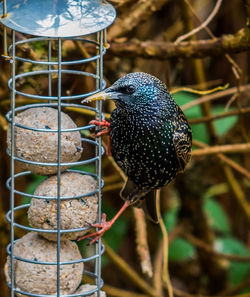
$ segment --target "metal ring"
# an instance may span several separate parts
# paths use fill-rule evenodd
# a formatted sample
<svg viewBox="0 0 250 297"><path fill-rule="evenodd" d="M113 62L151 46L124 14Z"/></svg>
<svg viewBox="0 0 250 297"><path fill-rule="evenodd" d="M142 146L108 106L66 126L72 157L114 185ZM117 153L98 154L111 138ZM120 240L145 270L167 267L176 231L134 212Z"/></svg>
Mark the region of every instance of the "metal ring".
<svg viewBox="0 0 250 297"><path fill-rule="evenodd" d="M88 292L81 293L69 294L65 295L61 295L61 297L72 297L85 296L89 296L89 295L94 293L98 291L99 288L102 288L104 283L102 278L100 278L100 285L98 289L98 286L94 285L97 287L95 289L87 291ZM19 294L35 297L47 297L52 295L37 294L29 293L25 291L23 291L15 287L14 286L14 291L17 293L21 293ZM91 272L85 270L83 273L88 275L92 277L93 278L97 279L98 277L97 275ZM7 282L8 287L11 287L11 284ZM54 295L52 296L57 296L55 295Z"/></svg>
<svg viewBox="0 0 250 297"><path fill-rule="evenodd" d="M27 164L42 166L51 166L53 167L58 166L58 163L48 162L42 162L32 161L24 159L14 156L14 159L17 161ZM95 157L88 159L80 161L70 162L61 162L60 165L61 167L66 166L70 166L85 165L93 162L99 160L99 156L95 156ZM96 146L98 146L98 142L96 141L85 138L81 138L82 142L85 142L93 144ZM6 150L7 154L10 156L11 156L10 152L7 148ZM102 156L104 153L104 149L102 146Z"/></svg>
<svg viewBox="0 0 250 297"><path fill-rule="evenodd" d="M106 83L104 79L103 78L101 88L98 89L88 93L76 95L68 96L60 96L61 100L71 100L88 97L89 96L96 93L96 92L100 91L106 87ZM15 76L15 81L16 81L21 78L34 76L35 75L47 74L58 73L58 70L42 70L38 71L35 71L22 73ZM42 100L56 100L59 98L56 96L44 96L32 94L27 93L16 90L15 89L15 93L22 96L29 98L32 98ZM100 77L94 74L88 72L73 70L64 70L66 69L60 71L63 73L72 74L86 76L91 77L96 79L100 79ZM11 77L8 81L8 86L11 91L13 91L12 83L12 79Z"/></svg>
<svg viewBox="0 0 250 297"><path fill-rule="evenodd" d="M68 265L72 264L83 263L91 261L99 257L104 253L105 249L104 245L102 243L101 248L101 253L100 255L95 253L94 255L84 258L77 260L70 261L60 262L60 265ZM15 259L20 261L33 264L50 265L57 265L57 262L52 262L38 261L26 259L18 256L13 255ZM6 251L8 255L11 255L11 244L9 243L6 248ZM18 240L15 240L14 243L15 244Z"/></svg>
<svg viewBox="0 0 250 297"><path fill-rule="evenodd" d="M81 64L97 60L100 58L100 54L91 57L78 60L70 61L62 61L61 64L64 65L70 65ZM43 65L56 65L59 63L57 62L39 60L36 60L28 59L17 56L16 55L16 60L17 60L34 64ZM14 44L17 45L35 42L40 41L56 41L56 39L54 38L39 37L37 38L32 38L19 41ZM96 41L88 39L80 38L71 38L73 39L67 38L61 38L64 40L73 40L80 41L88 43L91 43L96 45L99 46L99 45ZM8 49L8 53L12 54L12 45L10 45ZM105 46L104 48L103 46L102 55L105 55L106 51L106 50Z"/></svg>
<svg viewBox="0 0 250 297"><path fill-rule="evenodd" d="M33 194L26 193L18 190L14 189L14 193L27 197L32 198L50 200L57 200L57 197L47 196L41 196ZM79 199L90 196L95 195L97 192L98 194L99 189L97 189L95 190L82 195L70 196L60 197L60 200L64 200ZM96 179L98 178L97 175L89 172L78 170L71 169L67 169L67 170L63 172L73 172L78 173L84 175L88 175L93 177ZM32 174L31 171L25 171L27 172L22 172L14 175L14 179L27 175ZM11 190L11 177L7 179L6 183L6 187L10 190ZM101 182L101 186L100 188L102 189L104 185L104 181L102 178Z"/></svg>
<svg viewBox="0 0 250 297"><path fill-rule="evenodd" d="M28 109L34 108L45 107L57 107L57 103L39 103L37 104L31 104L15 108L15 113L20 111L24 111ZM61 102L62 107L69 107L76 108L93 111L93 112L97 113L97 109L93 107L78 104L62 103ZM15 126L18 127L34 131L43 132L58 132L58 129L48 129L29 127L15 122ZM87 125L85 126L67 129L62 129L59 131L64 132L70 132L74 131L85 130L95 127L94 125ZM12 111L10 111L6 114L6 118L9 123L11 123L12 119ZM103 118L103 113L102 116Z"/></svg>
<svg viewBox="0 0 250 297"><path fill-rule="evenodd" d="M31 104L22 106L15 108L15 113L20 111L24 111L28 109L34 108L45 107L57 107L57 103L40 103L36 104ZM98 112L96 108L88 106L78 104L66 103L61 103L62 108L63 107L80 108L78 109L88 110L92 111L96 113ZM43 132L58 132L58 129L48 129L29 127L15 122L15 126L18 127L34 131ZM85 125L87 126L78 127L74 128L62 129L59 131L64 132L70 132L83 130L87 130L96 126L92 125ZM12 119L12 111L10 111L6 114L6 118L9 123L11 123ZM100 116L104 117L103 112Z"/></svg>

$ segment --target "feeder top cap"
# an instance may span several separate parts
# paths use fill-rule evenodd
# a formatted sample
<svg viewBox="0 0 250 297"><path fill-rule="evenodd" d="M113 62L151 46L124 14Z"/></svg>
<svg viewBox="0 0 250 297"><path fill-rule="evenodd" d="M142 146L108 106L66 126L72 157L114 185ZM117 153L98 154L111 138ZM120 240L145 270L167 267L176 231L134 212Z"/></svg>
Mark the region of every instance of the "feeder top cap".
<svg viewBox="0 0 250 297"><path fill-rule="evenodd" d="M20 32L37 36L48 37L75 37L95 33L106 28L112 24L116 16L116 12L113 6L104 0L22 0L7 0L7 15L0 17L0 22L7 27Z"/></svg>

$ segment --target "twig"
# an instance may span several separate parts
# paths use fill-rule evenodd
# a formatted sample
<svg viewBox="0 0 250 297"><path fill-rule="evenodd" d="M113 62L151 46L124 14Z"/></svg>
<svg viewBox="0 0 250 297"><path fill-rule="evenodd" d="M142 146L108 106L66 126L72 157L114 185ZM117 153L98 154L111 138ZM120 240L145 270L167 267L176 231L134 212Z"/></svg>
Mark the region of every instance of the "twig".
<svg viewBox="0 0 250 297"><path fill-rule="evenodd" d="M192 157L195 157L208 155L222 153L246 153L250 151L250 143L244 143L242 144L234 144L220 145L211 147L207 147L202 149L198 149L192 152Z"/></svg>
<svg viewBox="0 0 250 297"><path fill-rule="evenodd" d="M148 245L147 236L147 231L146 227L145 216L143 210L135 207L133 209L134 213L134 217L136 218L135 222L136 226L136 236L137 252L139 256L142 272L147 275L151 278L153 274L151 260L150 253Z"/></svg>
<svg viewBox="0 0 250 297"><path fill-rule="evenodd" d="M204 96L181 106L182 110L185 110L197 105L204 103L204 102L216 100L220 98L234 94L236 91L237 93L237 88L235 87L233 87L226 90L216 93ZM245 92L249 90L250 90L250 84L248 84L240 87L241 92Z"/></svg>
<svg viewBox="0 0 250 297"><path fill-rule="evenodd" d="M235 99L237 99L237 105L239 110L241 110L241 105L239 100L240 96L240 88L242 75L242 71L238 64L235 61L228 53L227 54L226 52L225 57L232 66L232 71L237 81L237 89L235 93L231 98L227 104L226 106L226 110ZM246 142L250 142L249 141L245 126L242 122L242 117L240 112L240 126L242 133L243 136ZM193 14L200 23L202 24L202 22L190 3L189 0L184 0ZM203 29L205 29L209 35L213 40L216 39L216 38L209 28L207 26ZM249 10L249 3L246 4L247 8L247 22L248 24ZM209 114L206 115L209 116Z"/></svg>
<svg viewBox="0 0 250 297"><path fill-rule="evenodd" d="M128 42L118 43L120 42L112 42L109 51L112 56L129 57L135 58L136 57L141 57L147 59L153 59L166 60L172 58L195 58L193 57L201 58L209 56L215 56L222 55L226 53L237 53L247 51L250 49L250 36L248 28L244 28L234 34L222 35L221 37L210 40L185 41L178 44L178 45L172 42L154 41L150 40L146 41L132 40Z"/></svg>
<svg viewBox="0 0 250 297"><path fill-rule="evenodd" d="M188 233L183 233L182 236L183 237L189 241L191 243L197 247L203 250L208 253L220 258L226 259L231 261L240 262L250 262L250 257L241 256L229 254L222 253L215 250L209 245L207 244L203 241L199 239Z"/></svg>
<svg viewBox="0 0 250 297"><path fill-rule="evenodd" d="M158 248L155 256L154 265L154 269L153 280L154 288L156 289L158 297L159 296L163 296L162 276L162 271L163 253L163 244L162 240L161 240L158 246Z"/></svg>
<svg viewBox="0 0 250 297"><path fill-rule="evenodd" d="M133 292L118 288L105 284L103 287L103 289L107 294L108 296L113 297L132 297L130 296L137 297L148 297L148 295L142 294L137 293Z"/></svg>
<svg viewBox="0 0 250 297"><path fill-rule="evenodd" d="M249 179L250 179L250 172L246 169L238 164L232 160L228 158L222 154L218 154L218 157L225 163L240 173L245 176Z"/></svg>
<svg viewBox="0 0 250 297"><path fill-rule="evenodd" d="M249 222L250 222L250 207L247 200L246 196L237 180L234 176L232 171L231 168L226 165L224 167L224 172L227 179L230 187L236 198L238 203L241 208L244 215L245 215Z"/></svg>
<svg viewBox="0 0 250 297"><path fill-rule="evenodd" d="M153 288L138 275L122 258L118 255L103 241L105 248L106 254L111 261L115 264L117 268L125 274L127 278L136 285L143 291L147 294L152 297L157 297L157 295L155 289Z"/></svg>
<svg viewBox="0 0 250 297"><path fill-rule="evenodd" d="M71 111L79 113L84 115L93 116L95 115L95 111L83 109L74 107L66 107L65 109L69 111ZM108 119L110 118L110 114L108 113L104 113L105 119L109 120Z"/></svg>
<svg viewBox="0 0 250 297"><path fill-rule="evenodd" d="M189 119L189 123L192 124L197 124L206 122L216 120L223 118L232 116L242 114L250 113L250 107L246 107L248 108L243 108L240 110L232 110L228 112L220 113L215 115L198 118Z"/></svg>
<svg viewBox="0 0 250 297"><path fill-rule="evenodd" d="M245 176L249 179L250 179L250 172L244 168L234 161L224 155L220 153L216 155L219 158L226 164L230 166ZM193 140L193 145L204 148L210 147L208 145L202 142L195 140Z"/></svg>
<svg viewBox="0 0 250 297"><path fill-rule="evenodd" d="M237 76L241 76L242 72L239 66L238 65L228 53L227 54L226 52L225 57L232 66L233 73L235 68L236 72L235 75ZM189 0L184 0L187 5L196 19L202 24L202 21L196 13L196 12L191 4ZM213 40L217 38L215 36L212 32L208 27L204 27L205 30L208 34Z"/></svg>
<svg viewBox="0 0 250 297"><path fill-rule="evenodd" d="M158 294L158 296L162 296L162 272L163 252L163 241L162 239L159 243L158 249L156 253L154 264L154 271L153 280L154 286ZM185 227L181 224L179 224L175 226L169 234L168 239L168 245L170 245L173 240L183 232L183 227Z"/></svg>
<svg viewBox="0 0 250 297"><path fill-rule="evenodd" d="M105 184L109 184L120 181L120 177L118 175L114 174L113 174L111 175L110 175L103 177Z"/></svg>
<svg viewBox="0 0 250 297"><path fill-rule="evenodd" d="M167 287L169 297L174 297L173 292L173 288L170 279L168 268L168 234L164 223L161 215L160 208L160 190L157 190L156 195L156 207L157 215L159 219L159 224L162 232L163 238L163 257L162 276L163 280Z"/></svg>
<svg viewBox="0 0 250 297"><path fill-rule="evenodd" d="M240 292L244 289L250 286L250 279L249 277L245 280L244 280L238 285L234 287L230 287L227 289L218 293L220 294L218 295L223 296L228 296L236 294Z"/></svg>
<svg viewBox="0 0 250 297"><path fill-rule="evenodd" d="M184 91L185 92L189 92L194 94L203 95L207 95L215 92L220 90L224 90L228 88L229 84L224 85L226 86L219 86L209 90L197 90L192 88L186 87L182 87L176 88L170 91L172 92L169 93L174 94L178 92Z"/></svg>
<svg viewBox="0 0 250 297"><path fill-rule="evenodd" d="M119 182L121 183L116 183L108 185L105 185L102 191L103 193L106 192L115 190L120 189L121 189L124 184L123 182Z"/></svg>
<svg viewBox="0 0 250 297"><path fill-rule="evenodd" d="M177 39L175 42L177 44L191 36L195 34L206 27L212 20L215 16L219 10L220 7L222 3L222 0L218 0L213 10L206 20L199 26L194 29L186 34L183 35L178 38Z"/></svg>
<svg viewBox="0 0 250 297"><path fill-rule="evenodd" d="M222 297L219 295L215 295L211 296L199 294L190 294L183 291L179 289L174 288L174 292L175 296L180 297ZM243 294L245 293L238 295L227 296L230 297L250 297L249 294L250 293Z"/></svg>
<svg viewBox="0 0 250 297"><path fill-rule="evenodd" d="M121 18L117 19L114 25L110 28L109 32L108 37L111 40L118 37L123 36L129 32L131 32L143 19L144 21L147 19L156 11L160 9L168 0L138 0L129 10L129 11L122 15Z"/></svg>

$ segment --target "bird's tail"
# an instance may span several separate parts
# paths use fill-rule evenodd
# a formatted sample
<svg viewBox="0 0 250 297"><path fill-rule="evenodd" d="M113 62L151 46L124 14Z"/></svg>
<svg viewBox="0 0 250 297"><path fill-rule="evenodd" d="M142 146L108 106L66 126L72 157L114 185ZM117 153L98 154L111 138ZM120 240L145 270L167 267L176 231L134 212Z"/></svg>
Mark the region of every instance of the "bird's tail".
<svg viewBox="0 0 250 297"><path fill-rule="evenodd" d="M157 216L156 203L156 192L155 190L146 194L143 198L143 200L141 206L143 209L147 218L151 221L155 223L158 223L159 221L158 214Z"/></svg>

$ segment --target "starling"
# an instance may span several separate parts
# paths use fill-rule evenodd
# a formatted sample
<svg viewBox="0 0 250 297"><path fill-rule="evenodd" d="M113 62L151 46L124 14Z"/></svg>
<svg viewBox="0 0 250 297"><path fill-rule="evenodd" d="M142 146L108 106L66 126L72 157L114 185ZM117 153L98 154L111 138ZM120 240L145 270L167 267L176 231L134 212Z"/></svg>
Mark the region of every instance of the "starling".
<svg viewBox="0 0 250 297"><path fill-rule="evenodd" d="M104 132L99 132L98 136L108 132L110 135L110 145L111 153L115 161L127 176L127 181L121 192L121 196L125 201L123 206L114 218L110 221L106 221L106 215L104 214L101 224L94 224L93 227L102 228L97 232L90 234L89 237L97 236L91 242L96 241L114 222L118 217L130 204L144 209L148 217L153 221L158 222L156 211L155 190L160 188L166 185L172 181L178 173L183 171L191 156L192 135L190 127L183 113L169 93L164 83L152 75L140 72L128 74L117 81L110 87L105 90L85 99L84 102L112 99L115 103L116 107L111 114L110 124L106 120L98 121L92 121L94 124L107 127Z"/></svg>

